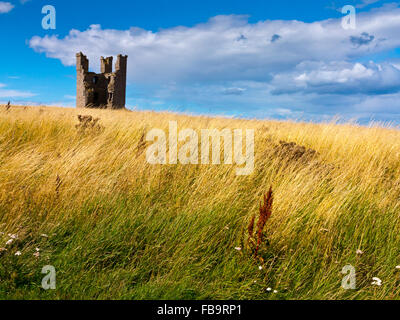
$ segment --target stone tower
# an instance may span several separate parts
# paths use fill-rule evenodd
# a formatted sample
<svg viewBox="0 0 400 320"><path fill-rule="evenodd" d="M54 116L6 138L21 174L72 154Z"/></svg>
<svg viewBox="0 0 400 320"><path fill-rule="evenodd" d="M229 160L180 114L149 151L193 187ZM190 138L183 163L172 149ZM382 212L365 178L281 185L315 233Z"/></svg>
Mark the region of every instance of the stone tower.
<svg viewBox="0 0 400 320"><path fill-rule="evenodd" d="M112 70L112 65L113 57L101 58L101 73L89 72L89 61L85 55L81 52L76 54L77 80L77 91L76 104L77 108L98 108L121 109L125 108L126 86L127 64L127 56L118 55L114 73Z"/></svg>

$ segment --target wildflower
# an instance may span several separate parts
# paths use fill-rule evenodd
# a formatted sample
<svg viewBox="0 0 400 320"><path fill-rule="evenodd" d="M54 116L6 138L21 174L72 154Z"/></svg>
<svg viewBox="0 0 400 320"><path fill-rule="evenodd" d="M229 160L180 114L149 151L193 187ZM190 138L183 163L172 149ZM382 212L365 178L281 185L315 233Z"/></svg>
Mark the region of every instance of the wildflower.
<svg viewBox="0 0 400 320"><path fill-rule="evenodd" d="M14 239L9 239L6 243L6 245L8 245L12 244L13 240Z"/></svg>
<svg viewBox="0 0 400 320"><path fill-rule="evenodd" d="M364 252L362 250L358 249L356 252L357 255L362 255Z"/></svg>
<svg viewBox="0 0 400 320"><path fill-rule="evenodd" d="M18 237L18 235L14 234L8 234L8 236L12 239L17 239Z"/></svg>
<svg viewBox="0 0 400 320"><path fill-rule="evenodd" d="M40 252L35 252L33 255L37 258L39 258L40 254Z"/></svg>
<svg viewBox="0 0 400 320"><path fill-rule="evenodd" d="M8 250L5 248L0 248L0 252L3 252Z"/></svg>
<svg viewBox="0 0 400 320"><path fill-rule="evenodd" d="M41 234L42 237L48 238L48 235L46 234Z"/></svg>
<svg viewBox="0 0 400 320"><path fill-rule="evenodd" d="M22 252L21 254L21 251L18 251L14 254L17 256L21 256Z"/></svg>
<svg viewBox="0 0 400 320"><path fill-rule="evenodd" d="M400 269L400 265L399 265L394 268L399 269Z"/></svg>
<svg viewBox="0 0 400 320"><path fill-rule="evenodd" d="M382 280L376 277L373 277L372 280L373 280L372 285L374 285L381 286L382 284Z"/></svg>
<svg viewBox="0 0 400 320"><path fill-rule="evenodd" d="M272 291L275 293L278 293L278 291L276 290Z"/></svg>
<svg viewBox="0 0 400 320"><path fill-rule="evenodd" d="M272 291L272 288L268 288L266 289L268 292Z"/></svg>
<svg viewBox="0 0 400 320"><path fill-rule="evenodd" d="M235 247L235 250L240 251L243 249L240 247Z"/></svg>
<svg viewBox="0 0 400 320"><path fill-rule="evenodd" d="M261 266L258 267L260 271L261 270L264 268Z"/></svg>
<svg viewBox="0 0 400 320"><path fill-rule="evenodd" d="M35 249L37 253L38 252L40 251L40 248L37 248Z"/></svg>

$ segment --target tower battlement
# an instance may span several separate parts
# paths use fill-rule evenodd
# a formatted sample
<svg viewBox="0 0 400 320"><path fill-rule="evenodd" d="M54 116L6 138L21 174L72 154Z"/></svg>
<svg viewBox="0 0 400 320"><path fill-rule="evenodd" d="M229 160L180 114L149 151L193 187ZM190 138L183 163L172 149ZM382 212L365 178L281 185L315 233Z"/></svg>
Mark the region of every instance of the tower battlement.
<svg viewBox="0 0 400 320"><path fill-rule="evenodd" d="M101 57L101 73L89 72L89 61L85 55L81 52L76 54L77 84L77 91L76 104L77 108L98 108L121 109L125 108L126 90L127 62L128 56L118 55L115 67L115 71L113 72L112 67L113 57Z"/></svg>

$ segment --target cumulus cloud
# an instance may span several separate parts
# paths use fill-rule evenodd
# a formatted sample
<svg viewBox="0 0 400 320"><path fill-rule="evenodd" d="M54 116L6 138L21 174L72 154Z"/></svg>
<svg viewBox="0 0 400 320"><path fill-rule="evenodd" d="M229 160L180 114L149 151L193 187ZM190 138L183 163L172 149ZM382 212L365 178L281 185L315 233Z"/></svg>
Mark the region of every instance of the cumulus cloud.
<svg viewBox="0 0 400 320"><path fill-rule="evenodd" d="M98 67L99 56L121 54L129 54L129 76L131 81L165 82L166 80L181 81L266 80L271 74L289 70L305 60L314 61L346 61L374 52L379 52L400 46L400 9L396 7L377 10L359 15L357 22L357 30L343 30L340 19L332 19L310 23L298 21L262 21L252 24L248 22L246 16L219 16L211 18L208 22L191 27L176 27L155 32L133 27L127 30L102 29L100 25L92 25L85 31L72 30L63 39L56 36L33 37L30 41L30 45L34 50L45 53L48 57L60 59L64 65L72 66L75 62L75 53L81 51L88 54L94 67ZM271 44L271 39L277 40L276 34L283 38ZM389 39L379 42L373 39Z"/></svg>
<svg viewBox="0 0 400 320"><path fill-rule="evenodd" d="M395 93L400 91L400 70L390 63L383 63L377 64L372 61L366 64L342 62L332 62L327 64L322 62L305 62L298 65L295 71L289 73L276 75L271 83L273 88L272 93L277 94L300 92L326 94L355 94L359 93L372 95L381 94Z"/></svg>
<svg viewBox="0 0 400 320"><path fill-rule="evenodd" d="M280 38L281 40L281 36L277 34L274 34L271 39L271 42L275 42L279 40Z"/></svg>
<svg viewBox="0 0 400 320"><path fill-rule="evenodd" d="M367 32L363 32L360 36L350 36L350 42L357 46L367 45L371 43L375 38L373 35L369 35Z"/></svg>
<svg viewBox="0 0 400 320"><path fill-rule="evenodd" d="M99 56L128 54L128 81L138 87L141 95L135 101L145 101L150 95L153 99L151 103L161 104L167 102L208 107L218 111L229 105L234 112L251 111L253 115L276 114L279 108L279 115L334 113L340 109L339 104L361 106L367 106L370 96L398 94L400 86L400 69L390 62L362 63L357 61L370 55L378 55L400 47L400 7L394 4L357 14L357 30L343 30L340 19L330 19L308 23L300 21L268 20L249 24L247 16L230 15L213 17L207 22L190 27L173 27L155 32L135 27L126 30L104 29L99 25L90 25L87 30L72 30L63 38L56 35L30 38L29 44L31 48L51 58L59 59L66 67L75 65L75 53L81 51L88 55L92 70L99 70ZM370 103L378 103L379 97Z"/></svg>
<svg viewBox="0 0 400 320"><path fill-rule="evenodd" d="M0 1L0 14L3 13L7 13L11 11L14 7L15 6L10 3L11 2L6 2Z"/></svg>

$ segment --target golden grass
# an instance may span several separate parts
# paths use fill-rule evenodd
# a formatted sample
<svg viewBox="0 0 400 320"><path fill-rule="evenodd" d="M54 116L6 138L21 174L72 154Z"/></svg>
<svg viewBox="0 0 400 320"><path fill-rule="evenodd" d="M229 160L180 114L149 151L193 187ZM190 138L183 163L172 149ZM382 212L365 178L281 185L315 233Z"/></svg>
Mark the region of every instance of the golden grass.
<svg viewBox="0 0 400 320"><path fill-rule="evenodd" d="M332 275L343 267L340 263L349 260L356 248L362 249L381 263L400 263L400 256L394 247L400 240L397 231L399 226L400 184L399 164L400 148L400 130L382 126L363 127L352 124L323 123L319 124L275 121L245 120L218 117L192 116L169 113L119 111L37 107L12 107L8 110L0 106L0 202L7 213L0 221L6 232L14 230L26 221L27 202L40 203L70 214L84 203L102 196L112 198L121 195L144 194L143 208L156 208L162 204L177 215L201 209L208 212L215 212L217 208L235 208L238 218L249 217L258 211L257 202L271 184L274 191L274 212L269 223L269 240L287 254L279 268L271 261L276 276L275 285L291 289L292 294L303 288L302 294L322 298L343 297L338 288L320 289L318 283L324 279L324 273L316 269L312 279L313 286L305 289L301 283L293 284L287 278L288 268L298 269L295 262L300 260L309 273L315 261L307 261L306 255L315 251L322 257L321 268L332 268ZM191 128L195 130L218 128L255 129L255 170L251 176L235 176L235 165L179 165L152 166L146 162L144 134L155 127L168 131L168 122L172 120L178 121L178 129ZM89 115L97 119L103 130L84 132L77 131L78 115ZM388 276L394 265L379 266L370 262L371 269L365 271L365 277L379 270ZM394 282L385 290L368 296L381 299L392 295L395 290ZM57 211L50 210L42 223L56 222ZM300 280L307 277L300 268L297 273ZM341 243L348 245L352 242L352 247L343 248ZM339 273L337 283L339 288L341 277ZM331 266L338 260L340 265ZM365 286L370 279L364 278ZM357 264L355 253L353 263Z"/></svg>

